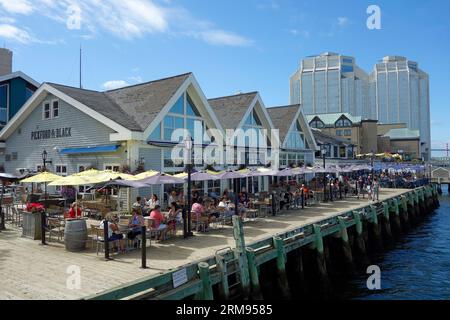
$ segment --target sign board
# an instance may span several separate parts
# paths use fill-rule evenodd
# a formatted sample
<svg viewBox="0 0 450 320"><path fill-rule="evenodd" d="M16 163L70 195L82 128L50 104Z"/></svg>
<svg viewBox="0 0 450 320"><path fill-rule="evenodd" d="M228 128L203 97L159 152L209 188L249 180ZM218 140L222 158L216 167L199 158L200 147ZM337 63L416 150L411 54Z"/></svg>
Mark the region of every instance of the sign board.
<svg viewBox="0 0 450 320"><path fill-rule="evenodd" d="M51 129L36 131L31 132L31 140L44 140L62 138L70 137L72 136L71 131L72 127L66 127L68 128L63 128Z"/></svg>
<svg viewBox="0 0 450 320"><path fill-rule="evenodd" d="M188 282L187 273L187 269L185 268L182 269L173 273L172 276L173 283L173 287L176 288Z"/></svg>

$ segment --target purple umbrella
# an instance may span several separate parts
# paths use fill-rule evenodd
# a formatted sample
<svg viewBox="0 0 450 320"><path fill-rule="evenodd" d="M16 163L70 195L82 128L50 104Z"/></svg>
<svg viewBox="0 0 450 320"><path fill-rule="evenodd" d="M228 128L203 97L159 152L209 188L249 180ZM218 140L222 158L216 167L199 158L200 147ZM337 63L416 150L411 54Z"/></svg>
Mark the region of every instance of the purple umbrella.
<svg viewBox="0 0 450 320"><path fill-rule="evenodd" d="M181 178L173 177L175 176L168 175L161 173L159 173L155 175L142 180L138 181L147 185L151 185L172 184L184 184L185 180Z"/></svg>

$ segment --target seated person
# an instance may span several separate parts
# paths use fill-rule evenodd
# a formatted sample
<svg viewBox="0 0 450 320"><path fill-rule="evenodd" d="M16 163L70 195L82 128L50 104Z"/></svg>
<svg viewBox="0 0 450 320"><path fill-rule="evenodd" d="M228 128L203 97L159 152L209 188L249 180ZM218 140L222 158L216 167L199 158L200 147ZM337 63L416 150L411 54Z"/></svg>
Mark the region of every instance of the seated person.
<svg viewBox="0 0 450 320"><path fill-rule="evenodd" d="M133 209L137 208L135 209L140 209L142 214L143 212L143 210L145 206L145 204L141 197L139 196L138 196L135 203L133 203L132 207Z"/></svg>
<svg viewBox="0 0 450 320"><path fill-rule="evenodd" d="M222 211L223 212L225 217L228 217L233 215L233 210L230 210L229 206L228 205L227 199L225 197L221 197L219 200L218 209Z"/></svg>
<svg viewBox="0 0 450 320"><path fill-rule="evenodd" d="M131 218L128 226L132 229L127 235L128 239L133 239L142 232L141 229L145 225L145 221L142 215L139 204L138 206L133 205L132 217Z"/></svg>
<svg viewBox="0 0 450 320"><path fill-rule="evenodd" d="M206 230L208 228L208 224L209 218L205 216L205 208L203 205L203 201L204 200L200 199L192 205L191 212L192 218L194 221L198 221L201 222L201 221L205 222L205 226Z"/></svg>
<svg viewBox="0 0 450 320"><path fill-rule="evenodd" d="M172 204L173 202L177 203L179 199L179 198L176 191L172 191L169 196L168 201L169 204Z"/></svg>
<svg viewBox="0 0 450 320"><path fill-rule="evenodd" d="M176 223L181 224L183 223L182 210L183 209L179 208L176 202L171 202L169 212L168 225L168 229L176 231Z"/></svg>
<svg viewBox="0 0 450 320"><path fill-rule="evenodd" d="M125 252L124 244L123 235L118 233L119 229L118 224L117 226L118 218L117 214L108 214L105 218L100 224L99 227L103 230L104 230L105 224L106 222L108 226L108 242L111 241L118 241L119 243L119 249L121 253Z"/></svg>
<svg viewBox="0 0 450 320"><path fill-rule="evenodd" d="M150 215L150 219L154 220L154 225L153 223L152 229L156 230L161 231L161 236L160 234L159 240L165 239L165 234L167 229L167 225L163 223L165 219L164 218L164 217L160 211L160 206L156 205L154 209L151 211Z"/></svg>
<svg viewBox="0 0 450 320"><path fill-rule="evenodd" d="M74 219L81 218L82 216L82 212L80 207L76 201L74 202L73 202L70 208L69 213L69 217L67 218Z"/></svg>
<svg viewBox="0 0 450 320"><path fill-rule="evenodd" d="M160 205L158 198L156 194L153 194L151 198L145 203L146 208L150 211L154 209L155 209L155 207Z"/></svg>
<svg viewBox="0 0 450 320"><path fill-rule="evenodd" d="M215 201L210 201L208 204L206 209L208 213L208 215L210 222L213 220L217 219L220 217L220 213L216 204Z"/></svg>

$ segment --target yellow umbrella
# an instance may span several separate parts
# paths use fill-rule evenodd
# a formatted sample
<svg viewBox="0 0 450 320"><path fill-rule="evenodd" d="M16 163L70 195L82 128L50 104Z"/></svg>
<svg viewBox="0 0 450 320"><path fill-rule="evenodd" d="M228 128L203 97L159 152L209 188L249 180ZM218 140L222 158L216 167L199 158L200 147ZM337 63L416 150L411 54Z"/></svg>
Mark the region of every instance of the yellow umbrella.
<svg viewBox="0 0 450 320"><path fill-rule="evenodd" d="M183 173L175 174L174 177L184 179L188 176L188 173L182 172Z"/></svg>
<svg viewBox="0 0 450 320"><path fill-rule="evenodd" d="M33 176L20 181L22 182L20 183L46 183L55 181L61 179L61 176L48 172L43 172Z"/></svg>
<svg viewBox="0 0 450 320"><path fill-rule="evenodd" d="M79 176L84 177L88 176L87 177L96 175L100 173L101 171L94 169L88 169L90 170L86 170L72 175L73 176Z"/></svg>
<svg viewBox="0 0 450 320"><path fill-rule="evenodd" d="M95 175L90 176L86 177L88 181L88 184L95 184L117 179L131 180L135 179L133 175L123 173L115 172L108 170L104 170L106 171L101 171Z"/></svg>
<svg viewBox="0 0 450 320"><path fill-rule="evenodd" d="M64 177L50 183L49 186L74 186L87 185L91 183L88 177L82 176L72 175L70 176Z"/></svg>
<svg viewBox="0 0 450 320"><path fill-rule="evenodd" d="M150 170L136 175L129 179L124 179L127 180L133 180L138 181L136 180L141 180L154 176L159 173L158 171Z"/></svg>

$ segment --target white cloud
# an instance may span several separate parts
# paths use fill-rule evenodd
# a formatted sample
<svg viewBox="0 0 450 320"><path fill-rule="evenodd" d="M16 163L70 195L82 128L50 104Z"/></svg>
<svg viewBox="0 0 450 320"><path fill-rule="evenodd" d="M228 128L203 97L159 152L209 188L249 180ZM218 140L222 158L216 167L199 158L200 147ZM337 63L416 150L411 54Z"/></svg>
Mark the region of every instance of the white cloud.
<svg viewBox="0 0 450 320"><path fill-rule="evenodd" d="M337 24L338 22L338 26L343 27L349 23L349 19L346 17L338 17L337 21L338 20Z"/></svg>
<svg viewBox="0 0 450 320"><path fill-rule="evenodd" d="M190 34L196 38L199 38L210 44L214 45L237 46L242 47L249 46L253 44L252 40L246 38L231 32L229 32L222 30L206 30L208 31L194 32Z"/></svg>
<svg viewBox="0 0 450 320"><path fill-rule="evenodd" d="M21 29L13 25L9 24L0 24L0 37L20 42L20 43L27 44L32 42L36 42L37 40L32 37L29 33L29 32L23 29Z"/></svg>
<svg viewBox="0 0 450 320"><path fill-rule="evenodd" d="M4 8L8 13L17 14L21 14L28 15L32 13L33 9L33 7L28 0L0 0L0 6Z"/></svg>
<svg viewBox="0 0 450 320"><path fill-rule="evenodd" d="M104 82L102 86L104 90L112 90L128 86L129 85L126 81L122 80L111 80L111 81Z"/></svg>
<svg viewBox="0 0 450 320"><path fill-rule="evenodd" d="M305 38L309 38L310 36L310 32L306 30L291 29L287 31L289 32L289 33L295 36L301 36Z"/></svg>
<svg viewBox="0 0 450 320"><path fill-rule="evenodd" d="M270 0L270 1L263 2L258 3L257 8L260 9L266 9L277 10L281 7L280 6L278 2L274 0Z"/></svg>
<svg viewBox="0 0 450 320"><path fill-rule="evenodd" d="M75 6L80 9L79 27L69 31L80 33L80 37L84 39L91 39L98 36L102 33L108 33L119 38L131 40L141 38L149 34L159 33L169 35L179 35L190 36L213 45L248 46L253 42L245 37L218 27L212 22L195 17L186 9L167 0L70 0L0 0L0 4L9 14L27 14L40 15L62 24L66 27L73 17L74 12L68 9ZM276 6L277 2L271 1L272 5Z"/></svg>

